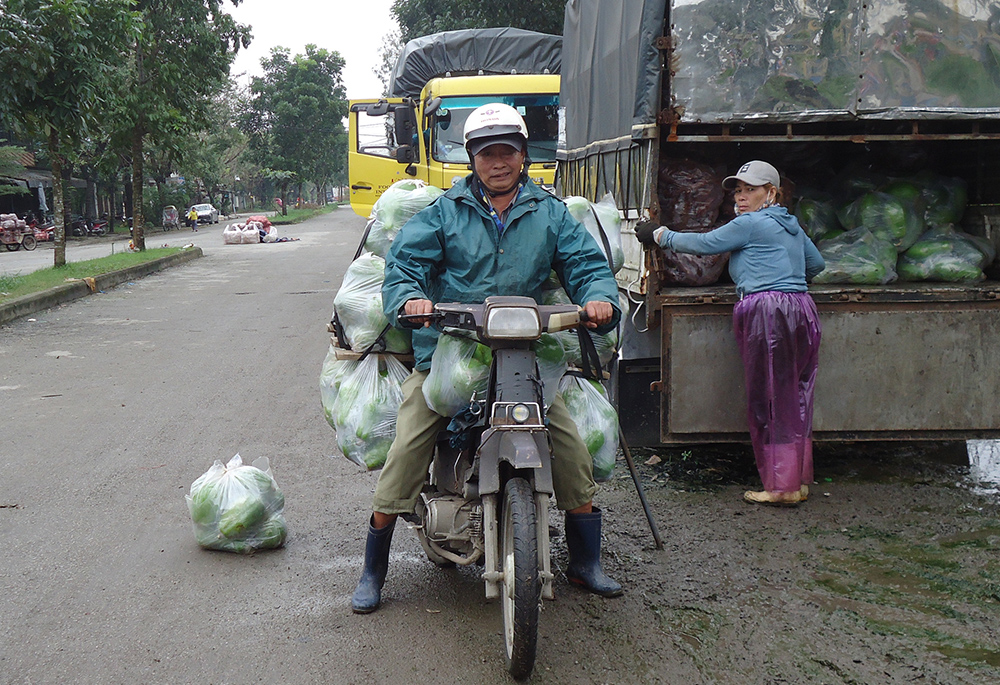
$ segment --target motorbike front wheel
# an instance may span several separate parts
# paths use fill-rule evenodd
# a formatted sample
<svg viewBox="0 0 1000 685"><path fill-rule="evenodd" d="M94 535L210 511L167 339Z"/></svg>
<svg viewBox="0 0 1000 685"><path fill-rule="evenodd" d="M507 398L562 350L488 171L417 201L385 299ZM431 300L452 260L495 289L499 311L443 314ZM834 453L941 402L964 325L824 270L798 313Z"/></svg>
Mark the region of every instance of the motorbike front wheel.
<svg viewBox="0 0 1000 685"><path fill-rule="evenodd" d="M541 580L539 576L534 499L532 489L523 478L514 478L507 482L504 491L501 528L500 553L503 571L503 581L500 594L508 671L516 679L523 679L531 674L536 656L537 634L540 610Z"/></svg>
<svg viewBox="0 0 1000 685"><path fill-rule="evenodd" d="M24 235L21 244L25 250L30 251L35 249L37 245L37 242L34 236L30 235Z"/></svg>

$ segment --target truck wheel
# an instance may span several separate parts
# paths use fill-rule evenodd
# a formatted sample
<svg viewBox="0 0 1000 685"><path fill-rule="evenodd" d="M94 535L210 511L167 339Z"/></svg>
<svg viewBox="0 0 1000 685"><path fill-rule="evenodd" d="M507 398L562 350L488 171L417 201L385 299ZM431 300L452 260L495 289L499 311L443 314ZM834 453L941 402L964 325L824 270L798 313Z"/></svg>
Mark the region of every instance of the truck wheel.
<svg viewBox="0 0 1000 685"><path fill-rule="evenodd" d="M505 484L503 502L500 547L503 577L500 593L508 672L516 679L526 679L532 672L536 654L541 584L538 567L534 497L531 488L523 478L513 478Z"/></svg>

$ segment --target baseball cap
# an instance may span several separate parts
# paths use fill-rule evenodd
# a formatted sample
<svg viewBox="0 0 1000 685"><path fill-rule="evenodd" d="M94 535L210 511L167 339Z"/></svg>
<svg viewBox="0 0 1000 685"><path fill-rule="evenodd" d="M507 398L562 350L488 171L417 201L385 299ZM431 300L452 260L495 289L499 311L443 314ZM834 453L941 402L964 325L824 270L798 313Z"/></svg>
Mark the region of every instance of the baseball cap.
<svg viewBox="0 0 1000 685"><path fill-rule="evenodd" d="M770 183L776 188L780 188L780 177L778 171L769 163L757 159L743 164L735 175L727 177L723 180L722 185L724 189L731 190L735 187L736 181L739 180L753 186L760 186Z"/></svg>
<svg viewBox="0 0 1000 685"><path fill-rule="evenodd" d="M468 141L467 146L470 155L475 156L487 147L496 144L503 144L511 147L518 151L522 150L524 145L525 139L521 134L510 134L486 137L473 139Z"/></svg>

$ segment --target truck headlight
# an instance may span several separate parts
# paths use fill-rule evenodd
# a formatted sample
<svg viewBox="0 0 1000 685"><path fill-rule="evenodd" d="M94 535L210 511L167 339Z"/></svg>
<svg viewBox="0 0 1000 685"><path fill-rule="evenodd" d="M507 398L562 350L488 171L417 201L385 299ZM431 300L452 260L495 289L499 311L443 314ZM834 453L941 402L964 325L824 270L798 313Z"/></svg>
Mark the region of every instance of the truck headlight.
<svg viewBox="0 0 1000 685"><path fill-rule="evenodd" d="M491 338L520 339L537 339L541 333L541 322L537 310L525 307L495 307L488 310L484 330L486 337Z"/></svg>

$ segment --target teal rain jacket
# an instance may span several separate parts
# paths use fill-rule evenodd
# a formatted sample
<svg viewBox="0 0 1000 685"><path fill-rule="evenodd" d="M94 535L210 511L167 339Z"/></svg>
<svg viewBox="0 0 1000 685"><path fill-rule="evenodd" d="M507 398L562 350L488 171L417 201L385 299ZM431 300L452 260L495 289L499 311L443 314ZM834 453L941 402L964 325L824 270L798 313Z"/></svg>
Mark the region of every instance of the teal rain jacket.
<svg viewBox="0 0 1000 685"><path fill-rule="evenodd" d="M409 299L426 299L432 302L482 303L487 296L504 295L530 296L539 302L543 284L554 269L572 301L581 306L590 301L607 301L615 307L612 323L595 330L602 333L612 329L620 319L617 285L610 267L593 237L568 212L563 202L528 181L511 209L502 237L483 202L470 189L471 174L430 205L413 216L394 239L386 260L385 279L382 290L384 310L389 321L398 326L397 316ZM428 370L439 333L433 328L421 328L412 335L416 370Z"/></svg>

